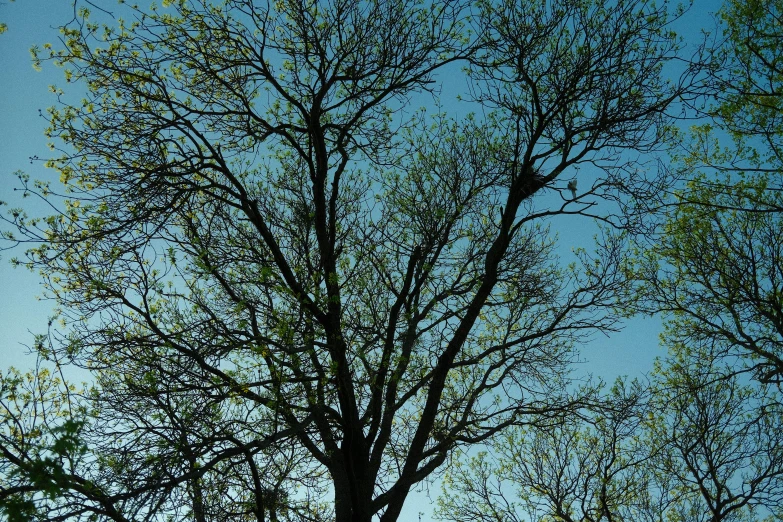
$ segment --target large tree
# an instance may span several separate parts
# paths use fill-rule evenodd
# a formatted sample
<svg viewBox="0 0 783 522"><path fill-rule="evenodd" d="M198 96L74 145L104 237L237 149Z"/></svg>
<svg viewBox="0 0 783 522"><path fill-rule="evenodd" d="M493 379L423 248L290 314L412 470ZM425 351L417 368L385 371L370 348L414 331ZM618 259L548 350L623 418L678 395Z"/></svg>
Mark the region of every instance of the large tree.
<svg viewBox="0 0 783 522"><path fill-rule="evenodd" d="M56 430L32 439L15 428L29 403L3 411L2 456L5 463L0 499L47 518L246 520L284 519L396 520L411 488L442 467L456 447L480 443L506 428L579 406L584 396L569 386L568 371L581 339L616 326L615 306L626 287L621 239L610 235L569 267L559 265L545 219L556 214L592 214L619 228L632 226L638 217L628 198L648 199L657 192L636 162L639 153L653 149L669 136L669 108L689 89L686 81L664 81L662 70L680 48L667 26L667 9L639 1L494 2L385 0L180 2L146 10L125 6L130 16L104 26L89 20L86 8L63 32L63 48L38 51L65 68L66 79L87 88L83 102L62 103L49 111L49 135L63 154L48 163L59 171L68 192L60 214L40 220L11 211L18 239L42 242L22 261L42 273L65 327L37 344L43 357L87 369L95 382L79 398L81 417L67 425L65 449ZM464 80L467 97L485 116L454 119L408 110L409 104L435 100ZM58 480L42 491L36 473L52 454ZM50 198L54 188L43 185L36 192ZM24 381L8 379L9 395Z"/></svg>

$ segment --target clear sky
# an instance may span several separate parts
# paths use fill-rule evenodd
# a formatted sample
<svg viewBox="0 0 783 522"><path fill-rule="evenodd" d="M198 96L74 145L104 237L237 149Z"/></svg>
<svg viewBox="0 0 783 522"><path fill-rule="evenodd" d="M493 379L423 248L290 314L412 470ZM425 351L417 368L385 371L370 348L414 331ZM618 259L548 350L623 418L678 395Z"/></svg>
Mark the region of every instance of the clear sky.
<svg viewBox="0 0 783 522"><path fill-rule="evenodd" d="M74 13L69 0L18 0L12 3L0 0L0 20L8 25L8 31L0 36L0 199L12 207L24 205L33 214L46 214L44 206L38 202L22 200L14 189L20 185L12 173L22 170L32 178L57 180L58 174L44 168L42 162L29 160L33 156L46 157L50 153L43 132L46 122L38 113L54 103L54 97L49 91L49 84L65 84L62 72L51 64L45 64L41 72L32 68L29 50L31 46L57 41L59 34L57 28L71 19ZM0 253L0 372L12 365L22 369L29 368L35 359L24 355L32 341L32 333L44 333L53 304L35 299L42 293L38 276L23 269L12 269L8 262L14 255L23 256L23 249ZM655 357L663 354L658 345L657 334L660 329L660 321L656 319L633 319L621 333L608 338L598 338L582 350L586 370L610 381L619 375L639 376L650 371ZM696 39L701 29L712 29L714 25L713 15L719 6L718 0L697 0L686 15L674 28L692 42ZM564 226L559 232L562 240L592 234L589 222L583 219ZM410 500L406 510L410 518L420 511L431 512L431 503L419 494ZM65 90L79 98L78 86L71 85ZM98 0L98 5L109 8L113 3Z"/></svg>
<svg viewBox="0 0 783 522"><path fill-rule="evenodd" d="M12 173L21 170L38 179L58 179L53 171L44 168L41 162L31 162L29 158L35 156L46 157L49 151L43 132L46 122L37 112L53 104L53 96L47 87L53 83L63 83L62 71L48 65L40 72L33 70L29 49L33 46L55 41L59 35L57 26L68 21L73 12L68 0L21 0L12 3L2 0L0 4L0 20L8 24L8 31L0 36L0 199L13 207L19 206L32 207L34 212L45 212L42 205L28 200L22 201L19 193L12 190L20 185ZM26 350L22 345L31 343L30 331L43 333L53 304L35 300L40 293L39 277L25 270L10 268L9 261L15 255L23 255L22 248L12 252L0 252L0 369L12 365L24 366L20 355Z"/></svg>

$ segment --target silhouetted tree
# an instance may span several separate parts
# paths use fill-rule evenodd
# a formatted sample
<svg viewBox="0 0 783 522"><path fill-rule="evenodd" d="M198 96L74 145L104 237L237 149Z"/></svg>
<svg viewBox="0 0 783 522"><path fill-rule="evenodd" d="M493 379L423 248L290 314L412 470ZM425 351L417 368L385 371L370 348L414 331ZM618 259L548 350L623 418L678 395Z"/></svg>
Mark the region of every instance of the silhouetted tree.
<svg viewBox="0 0 783 522"><path fill-rule="evenodd" d="M639 1L542 3L386 0L180 2L130 11L108 27L90 21L86 8L63 32L63 46L47 56L88 91L84 102L52 108L48 132L63 154L48 164L59 170L68 193L63 213L41 220L11 217L23 240L40 241L24 262L44 275L49 294L59 305L67 333L40 347L48 356L89 370L95 387L81 398L88 455L75 465L56 496L39 495L23 464L29 455L12 444L14 415L4 417L3 447L13 464L0 498L26 498L47 518L235 520L332 516L339 521L396 520L411 488L442 467L456 447L479 443L509 427L572 409L584 399L569 386L569 368L580 339L616 327L618 298L626 289L622 236L606 236L593 255L578 254L578 264L560 267L544 219L557 213L592 214L621 229L638 217L611 203L655 193L623 153L651 151L668 137L669 109L688 88L687 82L667 82L662 67L677 56L678 43L667 27L667 10ZM453 85L457 62L467 66L468 95L487 115L454 120L406 109L422 93L436 97L446 79ZM575 198L538 198L543 192L560 193L582 164L593 166ZM286 510L269 509L269 489L283 493ZM89 495L75 486L82 479L92 484Z"/></svg>

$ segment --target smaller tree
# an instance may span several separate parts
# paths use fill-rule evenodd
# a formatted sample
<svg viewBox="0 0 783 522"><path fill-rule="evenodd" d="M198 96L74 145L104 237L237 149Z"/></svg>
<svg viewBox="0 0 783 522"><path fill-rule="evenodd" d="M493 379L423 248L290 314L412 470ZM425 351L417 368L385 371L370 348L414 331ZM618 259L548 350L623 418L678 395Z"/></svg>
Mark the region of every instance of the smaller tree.
<svg viewBox="0 0 783 522"><path fill-rule="evenodd" d="M708 104L696 108L701 115L712 120L710 124L693 127L692 141L686 147L680 166L686 177L693 181L692 172L701 170L711 175L695 179L711 186L714 191L738 181L737 175L744 176L748 174L767 176L768 191L746 201L747 209L754 210L757 205L767 209L771 206L780 211L779 201L765 197L782 186L779 175L783 168L783 32L783 1L728 0L719 11L719 27L707 61L706 82L712 95ZM681 193L681 201L688 201L692 199L688 191ZM700 204L706 203L693 193L693 202ZM715 173L729 174L734 177L713 176Z"/></svg>
<svg viewBox="0 0 783 522"><path fill-rule="evenodd" d="M714 101L705 111L720 131L732 140L731 146L723 147L711 125L699 127L678 166L690 178L672 203L661 231L641 264L640 277L645 281L643 310L667 314L665 341L669 346L705 346L717 356L730 359L727 364L741 371L750 370L761 383L783 383L783 233L781 229L783 153L783 52L781 24L783 1L747 1L730 1L720 10L720 39L713 48L708 77L714 91ZM742 363L736 367L734 357L739 357Z"/></svg>
<svg viewBox="0 0 783 522"><path fill-rule="evenodd" d="M642 439L642 426L647 415L646 392L637 382L629 384L619 380L603 405L579 418L571 416L540 425L508 432L491 443L489 452L481 452L465 461L457 462L447 474L437 514L441 520L486 522L540 520L564 522L628 520L641 521L662 521L667 509L674 501L665 479L652 472L648 462L656 450Z"/></svg>
<svg viewBox="0 0 783 522"><path fill-rule="evenodd" d="M657 473L671 478L675 489L683 495L675 511L681 520L701 520L713 522L756 520L772 513L778 521L783 513L783 409L778 391L773 387L744 379L742 374L724 365L722 353L716 354L709 345L670 346L672 355L666 366L659 370L654 396L657 410L648 427L650 440L662 442L662 450L655 455L652 461Z"/></svg>
<svg viewBox="0 0 783 522"><path fill-rule="evenodd" d="M754 382L742 382L743 375L719 363L722 359L709 351L672 346L672 356L658 367L652 387L643 390L637 385L616 384L605 406L577 420L572 416L555 423L512 431L492 442L489 449L457 463L448 473L437 513L440 519L452 521L511 522L539 521L556 522L640 521L655 522L715 522L780 520L783 510L783 406L776 388Z"/></svg>
<svg viewBox="0 0 783 522"><path fill-rule="evenodd" d="M80 491L82 495L95 498L93 485L89 481L74 480L73 471L85 460L85 447L81 437L82 424L78 419L84 412L75 407L71 399L75 390L48 369L39 366L34 370L24 374L13 368L8 369L0 378L0 515L4 515L9 522L25 522L33 520L50 520L37 510L34 498L43 496L52 499L59 497L69 489Z"/></svg>

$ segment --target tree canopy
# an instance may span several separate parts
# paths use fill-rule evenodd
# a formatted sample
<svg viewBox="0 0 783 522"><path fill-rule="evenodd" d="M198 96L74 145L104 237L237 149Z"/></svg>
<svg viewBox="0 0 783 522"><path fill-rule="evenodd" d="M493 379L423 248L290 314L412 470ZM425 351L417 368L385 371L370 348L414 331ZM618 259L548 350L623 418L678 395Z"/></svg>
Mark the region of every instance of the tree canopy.
<svg viewBox="0 0 783 522"><path fill-rule="evenodd" d="M626 234L637 232L648 209L663 197L666 180L645 171L643 154L661 148L673 134L675 106L693 93L693 69L674 80L664 77L666 65L680 62L682 45L669 28L670 8L637 0L532 2L447 0L425 4L411 0L282 0L277 2L181 0L147 8L122 5L124 16L99 24L85 6L62 32L62 45L35 49L37 63L50 60L64 68L65 80L87 89L81 103L68 103L67 88L53 88L61 103L49 110L47 134L60 154L46 163L59 171L66 191L53 216L37 218L12 210L10 240L35 243L19 263L41 272L63 325L36 340L42 359L89 370L93 382L78 391L43 370L27 378L11 371L2 379L0 497L10 517L46 520L397 520L410 489L442 469L458 450L526 426L544 429L563 414L593 403L594 389L574 384L569 373L584 338L617 328L632 288L625 265ZM561 263L548 219L567 214L596 218L607 226L593 251L577 251L573 264ZM461 90L474 115L459 115L442 93ZM27 190L56 201L58 188L21 179ZM410 108L423 100L438 106L436 115Z"/></svg>
<svg viewBox="0 0 783 522"><path fill-rule="evenodd" d="M670 346L705 347L724 356L728 365L751 371L760 382L780 384L783 377L781 290L781 188L783 117L783 76L781 72L783 48L780 44L782 2L729 2L721 10L722 31L718 46L712 51L709 79L716 96L703 112L713 122L694 128L693 139L674 164L687 174L687 184L676 192L660 236L648 251L641 276L646 282L647 310L667 312L670 321L665 335Z"/></svg>

